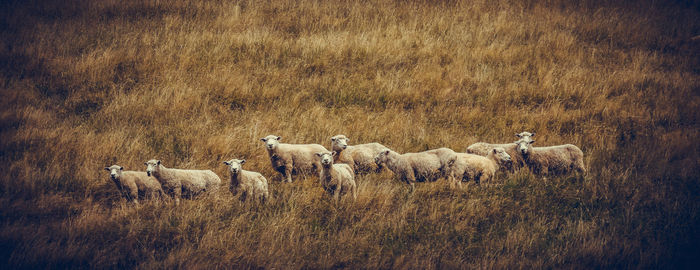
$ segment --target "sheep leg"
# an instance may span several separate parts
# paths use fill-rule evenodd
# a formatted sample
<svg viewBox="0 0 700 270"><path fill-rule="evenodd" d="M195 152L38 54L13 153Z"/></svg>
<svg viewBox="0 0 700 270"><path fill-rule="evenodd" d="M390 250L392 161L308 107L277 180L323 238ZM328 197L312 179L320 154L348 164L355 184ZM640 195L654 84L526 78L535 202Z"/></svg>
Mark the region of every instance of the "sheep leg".
<svg viewBox="0 0 700 270"><path fill-rule="evenodd" d="M455 177L455 179L454 179L456 183L458 188L461 189L462 189L463 185L462 187L462 183L464 180L465 176L464 172L459 178Z"/></svg>
<svg viewBox="0 0 700 270"><path fill-rule="evenodd" d="M285 165L283 177L284 175L286 178L286 182L291 183L292 181L292 176L291 178L292 172L292 164L289 164Z"/></svg>
<svg viewBox="0 0 700 270"><path fill-rule="evenodd" d="M182 187L180 186L178 186L174 188L173 193L174 193L173 196L175 200L175 204L178 205L179 205L180 201L180 199L182 196Z"/></svg>
<svg viewBox="0 0 700 270"><path fill-rule="evenodd" d="M130 202L132 201L132 198L130 192L129 192L124 189L122 190L120 190L120 192L124 198L126 198L127 201Z"/></svg>
<svg viewBox="0 0 700 270"><path fill-rule="evenodd" d="M454 189L458 183L459 181L454 172L450 172L452 173L449 173L449 177L448 179L451 184L451 188Z"/></svg>
<svg viewBox="0 0 700 270"><path fill-rule="evenodd" d="M338 203L340 198L341 186L342 185L337 185L334 191L334 192L333 196L336 203Z"/></svg>
<svg viewBox="0 0 700 270"><path fill-rule="evenodd" d="M414 171L412 170L410 170L408 175L405 176L405 180L408 185L409 183L410 189L411 194L415 189L416 176Z"/></svg>
<svg viewBox="0 0 700 270"><path fill-rule="evenodd" d="M138 189L135 183L132 182L132 183L126 185L125 190L126 191L128 200L132 202L138 203Z"/></svg>

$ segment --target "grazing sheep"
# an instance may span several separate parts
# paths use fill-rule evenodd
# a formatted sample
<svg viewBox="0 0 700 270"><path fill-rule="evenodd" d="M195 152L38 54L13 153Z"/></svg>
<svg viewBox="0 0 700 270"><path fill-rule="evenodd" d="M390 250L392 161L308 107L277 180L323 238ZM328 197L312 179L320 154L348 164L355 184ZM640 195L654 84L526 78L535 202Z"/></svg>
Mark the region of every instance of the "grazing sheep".
<svg viewBox="0 0 700 270"><path fill-rule="evenodd" d="M319 175L322 185L325 191L332 195L336 202L339 201L341 195L352 194L353 199L357 200L357 190L356 183L354 179L355 175L351 167L347 164L334 164L334 158L339 154L335 152L320 152L316 153L321 165L321 169Z"/></svg>
<svg viewBox="0 0 700 270"><path fill-rule="evenodd" d="M221 179L215 173L210 170L188 170L167 168L161 164L161 161L153 159L146 162L145 164L147 167L146 172L149 176L153 176L161 185L164 191L170 196L175 198L176 204L179 204L180 198L183 197L191 198L201 193L211 191L216 192L221 184Z"/></svg>
<svg viewBox="0 0 700 270"><path fill-rule="evenodd" d="M110 177L124 197L128 200L138 204L138 198L145 199L143 198L152 199L162 199L163 191L159 182L152 177L149 177L146 172L130 171L124 171L122 166L117 165L111 165L113 166L103 168L110 172Z"/></svg>
<svg viewBox="0 0 700 270"><path fill-rule="evenodd" d="M320 161L315 157L315 153L320 152L329 152L322 145L316 144L291 144L279 143L281 137L273 135L269 135L260 140L266 143L266 148L273 168L280 173L287 182L292 182L291 174L317 174L320 168Z"/></svg>
<svg viewBox="0 0 700 270"><path fill-rule="evenodd" d="M483 156L487 156L493 149L497 148L501 148L505 150L511 157L512 162L508 165L500 167L511 172L516 170L525 166L524 162L520 153L518 149L518 145L516 143L498 144L494 144L479 142L471 145L467 148L466 153L478 155Z"/></svg>
<svg viewBox="0 0 700 270"><path fill-rule="evenodd" d="M350 146L349 144L350 139L344 135L337 135L332 137L331 138L331 151L335 151L338 153L335 157L334 163L346 163L353 169L355 173L367 173L373 171L378 172L382 169L374 161L374 157L382 151L388 149L387 147L378 143L370 143Z"/></svg>
<svg viewBox="0 0 700 270"><path fill-rule="evenodd" d="M268 190L268 183L266 178L257 172L243 170L241 165L245 163L245 160L231 159L232 160L222 162L228 166L231 174L229 189L234 196L240 192L240 200L245 201L248 195L252 196L255 200L259 200L264 203L267 199L269 195Z"/></svg>
<svg viewBox="0 0 700 270"><path fill-rule="evenodd" d="M457 157L455 161L452 165L452 171L455 178L452 187L454 187L454 182L461 187L461 182L464 181L474 180L478 185L483 181L488 181L492 179L499 167L504 166L512 161L510 156L502 147L497 147L489 151L488 155L484 156L474 154L462 153L457 154Z"/></svg>
<svg viewBox="0 0 700 270"><path fill-rule="evenodd" d="M501 168L512 172L516 170L525 166L525 165L517 145L517 141L513 143L499 144L494 144L482 142L478 142L471 145L466 149L466 153L474 154L483 156L487 156L491 150L498 147L502 148L511 156L512 162L507 166L502 166ZM529 140L530 138L535 136L535 133L531 133L526 131L514 135L521 139Z"/></svg>
<svg viewBox="0 0 700 270"><path fill-rule="evenodd" d="M519 140L517 143L519 152L522 156L525 163L531 170L534 174L541 175L560 175L575 171L582 173L586 172L583 159L583 153L576 145L569 144L545 147L533 147L534 140L531 139L527 140Z"/></svg>
<svg viewBox="0 0 700 270"><path fill-rule="evenodd" d="M433 154L437 156L440 162L440 177L451 178L453 174L451 172L451 164L455 161L457 153L451 149L442 147L442 148L435 149L424 151L426 153Z"/></svg>
<svg viewBox="0 0 700 270"><path fill-rule="evenodd" d="M415 188L415 182L435 181L442 175L441 170L441 162L437 154L424 152L416 153L410 153L400 154L388 149L379 153L375 158L375 162L378 164L383 164L397 176L402 181L409 185L412 192Z"/></svg>

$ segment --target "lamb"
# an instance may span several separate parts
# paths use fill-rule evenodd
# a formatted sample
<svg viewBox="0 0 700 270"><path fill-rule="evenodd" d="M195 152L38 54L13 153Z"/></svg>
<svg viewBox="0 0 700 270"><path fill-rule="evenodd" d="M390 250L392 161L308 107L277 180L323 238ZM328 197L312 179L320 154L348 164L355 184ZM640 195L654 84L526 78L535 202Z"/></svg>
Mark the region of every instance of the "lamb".
<svg viewBox="0 0 700 270"><path fill-rule="evenodd" d="M321 165L321 169L319 175L322 186L326 192L332 195L336 202L338 202L341 195L352 194L353 199L357 200L357 189L355 179L354 180L355 175L351 167L347 164L334 164L334 160L338 153L334 151L332 152L319 152L315 154L319 159Z"/></svg>
<svg viewBox="0 0 700 270"><path fill-rule="evenodd" d="M536 141L531 139L525 140L522 139L517 142L519 152L522 156L525 163L535 175L562 175L574 171L585 174L586 170L583 159L583 153L576 145L569 144L545 147L533 147L532 144Z"/></svg>
<svg viewBox="0 0 700 270"><path fill-rule="evenodd" d="M320 168L320 161L315 157L315 153L320 152L328 152L328 150L321 145L317 144L291 144L279 143L281 137L273 135L269 135L261 139L266 145L266 149L270 158L272 167L282 175L283 179L287 182L292 182L291 174L317 174Z"/></svg>
<svg viewBox="0 0 700 270"><path fill-rule="evenodd" d="M167 194L175 199L176 204L179 204L181 197L192 198L204 192L216 192L221 184L221 180L215 173L210 170L190 170L166 168L159 160L153 159L144 163L147 167L146 172L148 176L153 176L161 185L163 189Z"/></svg>
<svg viewBox="0 0 700 270"><path fill-rule="evenodd" d="M416 153L410 153L400 154L388 149L379 153L375 158L375 162L378 164L383 164L397 176L399 180L409 185L411 191L415 191L415 182L435 181L442 175L441 170L441 162L437 154L424 152Z"/></svg>
<svg viewBox="0 0 700 270"><path fill-rule="evenodd" d="M374 157L382 151L388 149L388 148L381 144L377 143L371 143L355 145L352 146L348 145L350 139L343 134L331 137L331 150L339 153L333 157L335 157L334 163L346 163L353 169L355 173L367 173L372 171L377 172L381 171L381 166L378 166L374 161Z"/></svg>
<svg viewBox="0 0 700 270"><path fill-rule="evenodd" d="M113 166L103 168L110 172L110 178L115 184L122 195L128 200L138 204L139 198L144 199L162 199L163 191L159 182L152 177L149 177L146 172L130 171L124 171L122 166L116 165L111 165Z"/></svg>
<svg viewBox="0 0 700 270"><path fill-rule="evenodd" d="M457 156L454 163L451 164L454 177L453 188L455 183L461 187L461 182L464 181L474 180L478 185L483 181L490 181L494 176L499 167L504 166L511 162L512 162L511 157L506 151L506 150L500 147L497 147L489 151L488 155L484 156L474 154L462 153L456 154Z"/></svg>
<svg viewBox="0 0 700 270"><path fill-rule="evenodd" d="M268 190L268 180L258 172L243 170L241 165L245 163L245 159L240 160L236 159L230 159L232 160L222 162L228 166L231 173L229 189L235 197L240 191L240 200L245 201L248 195L252 196L255 200L259 200L264 203L268 198L269 195Z"/></svg>

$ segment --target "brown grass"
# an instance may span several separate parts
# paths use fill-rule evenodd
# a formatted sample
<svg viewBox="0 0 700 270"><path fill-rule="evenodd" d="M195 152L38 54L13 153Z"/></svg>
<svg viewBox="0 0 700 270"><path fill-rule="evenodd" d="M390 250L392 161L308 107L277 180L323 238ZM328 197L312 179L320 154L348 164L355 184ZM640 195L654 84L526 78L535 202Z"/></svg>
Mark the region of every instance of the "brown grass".
<svg viewBox="0 0 700 270"><path fill-rule="evenodd" d="M410 268L678 268L697 266L700 217L700 145L699 42L690 39L700 33L699 8L694 4L647 1L204 1L11 1L0 4L0 169L0 264L14 268ZM389 173L359 177L358 202L331 203L313 178L283 185L271 167L259 138L273 133L292 143L319 143L328 146L331 135L348 134L353 143L380 142L402 153L446 146L460 152L476 141L507 142L520 130L537 131L537 145L574 143L583 149L590 174L583 177L535 177L526 170L498 177L499 185L450 190L444 181L419 185L412 194ZM246 169L258 171L270 179L272 202L265 206L242 204L225 192L175 205L150 202L135 207L121 199L102 167L116 163L129 169L144 170L143 161L158 157L169 167L211 169L223 178L229 177L221 161L235 157L247 158Z"/></svg>

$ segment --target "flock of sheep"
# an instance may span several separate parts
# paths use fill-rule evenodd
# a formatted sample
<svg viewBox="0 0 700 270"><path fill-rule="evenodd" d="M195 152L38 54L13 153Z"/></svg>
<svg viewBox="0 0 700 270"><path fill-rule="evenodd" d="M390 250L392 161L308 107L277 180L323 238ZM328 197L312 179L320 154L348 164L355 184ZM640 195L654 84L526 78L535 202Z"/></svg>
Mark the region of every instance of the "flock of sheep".
<svg viewBox="0 0 700 270"><path fill-rule="evenodd" d="M569 144L545 147L533 147L535 133L523 132L516 135L519 139L513 143L500 144L476 143L469 146L465 153L458 153L448 148L440 148L417 153L408 153L400 154L379 143L371 143L356 145L349 145L350 139L344 135L331 136L331 152L319 144L292 144L280 143L282 137L271 135L262 138L269 156L272 167L282 175L283 181L292 182L292 175L305 174L318 174L322 187L337 201L343 196L349 194L355 200L357 196L357 187L354 175L379 172L384 168L390 169L399 180L409 185L412 192L415 182L435 181L441 178L446 178L452 187L470 181L478 183L491 180L498 169L513 171L526 166L536 175L560 175L574 172L581 173L586 172L583 160L583 153L577 146ZM190 198L205 192L216 192L223 181L211 170L190 170L167 168L160 161L154 159L146 162L146 172L124 171L122 166L114 165L104 169L110 172L110 177L126 199L138 203L139 198L159 198L172 197L178 205L181 197ZM267 179L259 173L241 169L246 160L232 159L223 163L229 167L230 177L229 190L234 196L238 195L242 201L251 198L256 201L265 202L269 196Z"/></svg>

